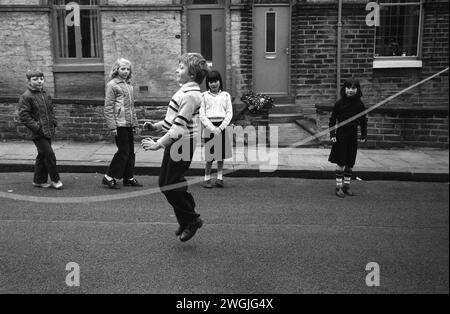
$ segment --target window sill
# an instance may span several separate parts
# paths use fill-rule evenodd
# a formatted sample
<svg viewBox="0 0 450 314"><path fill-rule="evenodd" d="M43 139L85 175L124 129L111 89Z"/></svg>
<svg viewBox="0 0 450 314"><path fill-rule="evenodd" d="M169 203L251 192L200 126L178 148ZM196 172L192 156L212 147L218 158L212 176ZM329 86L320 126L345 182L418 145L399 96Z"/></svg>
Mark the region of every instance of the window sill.
<svg viewBox="0 0 450 314"><path fill-rule="evenodd" d="M103 72L105 71L104 64L102 63L94 63L90 64L54 64L53 67L53 72Z"/></svg>
<svg viewBox="0 0 450 314"><path fill-rule="evenodd" d="M374 69L381 68L422 68L422 61L420 60L407 60L391 59L387 59L379 60L375 59L373 62L373 67Z"/></svg>

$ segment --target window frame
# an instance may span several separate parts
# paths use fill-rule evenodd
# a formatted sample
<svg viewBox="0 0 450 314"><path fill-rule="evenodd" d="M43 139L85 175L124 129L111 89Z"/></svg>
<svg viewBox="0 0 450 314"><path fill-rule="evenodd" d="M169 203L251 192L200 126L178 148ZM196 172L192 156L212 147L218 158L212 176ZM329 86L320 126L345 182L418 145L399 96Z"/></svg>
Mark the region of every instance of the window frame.
<svg viewBox="0 0 450 314"><path fill-rule="evenodd" d="M94 58L86 58L82 56L82 45L79 26L75 31L76 53L78 57L60 57L60 42L58 36L59 32L57 20L58 15L57 10L65 9L65 5L57 5L51 0L47 0L49 6L51 10L51 24L53 44L53 51L55 63L54 66L54 72L75 72L96 71L103 70L103 53L101 21L101 8L100 6L105 4L107 0L99 0L97 5L79 5L81 10L96 10L98 19L97 27L98 29L98 52L99 56Z"/></svg>
<svg viewBox="0 0 450 314"><path fill-rule="evenodd" d="M421 59L422 55L423 22L424 15L423 4L423 0L411 0L407 2L391 3L384 3L380 1L378 3L380 7L380 12L382 6L400 6L415 5L419 5L419 23L417 35L417 43L416 56L376 56L375 53L377 47L376 36L377 32L377 28L375 28L374 39L374 49L373 47L374 55L373 68L413 68L422 67L422 63Z"/></svg>

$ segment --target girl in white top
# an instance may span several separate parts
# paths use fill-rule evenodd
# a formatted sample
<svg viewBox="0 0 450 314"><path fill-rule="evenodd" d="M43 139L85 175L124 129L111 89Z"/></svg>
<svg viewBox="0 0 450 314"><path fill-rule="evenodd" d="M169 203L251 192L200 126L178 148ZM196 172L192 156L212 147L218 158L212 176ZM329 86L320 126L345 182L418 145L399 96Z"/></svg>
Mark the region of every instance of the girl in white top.
<svg viewBox="0 0 450 314"><path fill-rule="evenodd" d="M203 186L207 188L212 188L211 177L212 162L216 159L218 172L215 184L218 187L223 187L223 173L224 159L232 157L232 144L226 130L233 116L233 112L230 93L222 90L223 85L221 76L219 72L214 70L209 72L206 78L206 83L207 91L202 93L202 102L199 116L203 126L203 132L202 136L205 140L205 158L206 162L205 171L205 181Z"/></svg>

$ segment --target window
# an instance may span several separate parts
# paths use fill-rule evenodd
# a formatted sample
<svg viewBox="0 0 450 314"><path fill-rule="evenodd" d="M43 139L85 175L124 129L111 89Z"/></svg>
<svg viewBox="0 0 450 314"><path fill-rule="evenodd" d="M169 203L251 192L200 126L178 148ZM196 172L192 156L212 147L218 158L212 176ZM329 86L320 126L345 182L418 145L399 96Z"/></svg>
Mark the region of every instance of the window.
<svg viewBox="0 0 450 314"><path fill-rule="evenodd" d="M420 31L422 0L379 0L380 10L380 25L376 27L375 42L375 57L393 57L407 59L416 59L419 57L420 41Z"/></svg>
<svg viewBox="0 0 450 314"><path fill-rule="evenodd" d="M222 1L218 0L189 0L191 1L187 1L187 4L197 5L214 4L222 4L223 0Z"/></svg>
<svg viewBox="0 0 450 314"><path fill-rule="evenodd" d="M265 40L266 54L269 53L276 53L276 12L266 12L266 25Z"/></svg>
<svg viewBox="0 0 450 314"><path fill-rule="evenodd" d="M207 61L208 60L212 60L213 51L212 36L212 16L209 14L205 15L201 14L200 17L200 25L201 41L200 39L201 45L201 53Z"/></svg>
<svg viewBox="0 0 450 314"><path fill-rule="evenodd" d="M76 1L70 0L51 0L52 7L55 47L55 55L57 63L90 63L101 62L102 55L100 34L100 10L99 5L101 0L80 0Z"/></svg>

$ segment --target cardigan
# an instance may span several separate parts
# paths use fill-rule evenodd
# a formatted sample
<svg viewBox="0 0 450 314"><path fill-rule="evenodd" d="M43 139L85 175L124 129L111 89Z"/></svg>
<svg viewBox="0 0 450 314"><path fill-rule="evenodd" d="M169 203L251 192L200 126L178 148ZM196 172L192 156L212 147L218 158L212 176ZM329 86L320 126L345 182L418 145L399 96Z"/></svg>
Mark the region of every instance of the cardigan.
<svg viewBox="0 0 450 314"><path fill-rule="evenodd" d="M201 122L208 130L213 131L215 127L213 124L215 122L221 122L219 127L222 131L228 126L233 116L233 112L230 93L221 90L218 94L214 94L208 91L202 93L202 101L199 114Z"/></svg>

